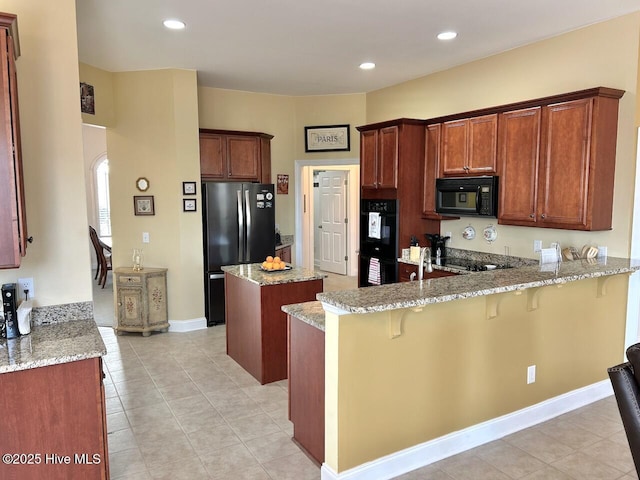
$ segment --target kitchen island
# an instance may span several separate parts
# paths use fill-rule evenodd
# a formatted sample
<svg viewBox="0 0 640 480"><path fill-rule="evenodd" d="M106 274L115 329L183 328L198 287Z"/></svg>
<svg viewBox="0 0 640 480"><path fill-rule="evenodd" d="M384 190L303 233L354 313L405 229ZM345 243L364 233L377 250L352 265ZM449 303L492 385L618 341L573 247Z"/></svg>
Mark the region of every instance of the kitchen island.
<svg viewBox="0 0 640 480"><path fill-rule="evenodd" d="M287 318L281 307L287 304L292 304L315 300L316 294L321 293L323 289L323 275L307 269L294 267L283 271L266 272L261 269L260 264L247 264L221 267L225 273L225 311L227 346L227 354L232 358L262 384L269 383L287 378Z"/></svg>
<svg viewBox="0 0 640 480"><path fill-rule="evenodd" d="M41 479L109 479L106 418L101 357L106 354L106 349L95 322L91 319L61 322L33 327L30 334L13 339L0 339L0 412L0 451L4 456L0 468L0 478ZM12 454L8 462L6 454Z"/></svg>
<svg viewBox="0 0 640 480"><path fill-rule="evenodd" d="M585 260L492 271L421 281L318 294L325 310L324 329L325 409L323 479L390 478L580 407L611 394L606 368L621 361L624 354L628 276L640 268L640 261L608 257L602 262ZM297 319L321 330L321 325L308 312L285 307ZM527 374L530 366L536 366L535 382L527 383Z"/></svg>

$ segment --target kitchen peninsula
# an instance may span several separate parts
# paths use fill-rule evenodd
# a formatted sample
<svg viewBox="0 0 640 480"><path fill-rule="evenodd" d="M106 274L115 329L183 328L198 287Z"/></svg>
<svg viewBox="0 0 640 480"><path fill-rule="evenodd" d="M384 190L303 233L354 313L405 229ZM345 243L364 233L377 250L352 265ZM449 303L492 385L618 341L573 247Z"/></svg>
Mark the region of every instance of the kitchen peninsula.
<svg viewBox="0 0 640 480"><path fill-rule="evenodd" d="M225 310L227 345L227 353L262 384L269 383L287 378L287 318L285 313L280 310L283 305L315 300L316 294L321 293L323 289L323 275L307 269L293 267L287 270L270 272L261 270L260 264L222 266L225 276Z"/></svg>
<svg viewBox="0 0 640 480"><path fill-rule="evenodd" d="M15 454L15 460L0 462L0 478L41 479L109 479L107 444L107 434L102 365L101 357L107 353L95 322L91 319L67 321L33 327L30 334L13 339L0 339L0 408L3 413L0 417L0 451L3 455ZM55 454L59 461L54 463L50 456ZM70 460L68 464L64 461L68 456Z"/></svg>
<svg viewBox="0 0 640 480"><path fill-rule="evenodd" d="M619 362L624 354L628 276L640 268L640 261L608 257L599 262L584 260L499 270L450 277L318 294L324 308L325 448L321 478L389 478L558 415L610 394L606 368ZM535 364L537 375L534 383L527 384L527 368ZM299 315L300 322L313 315ZM284 307L295 317L295 309Z"/></svg>

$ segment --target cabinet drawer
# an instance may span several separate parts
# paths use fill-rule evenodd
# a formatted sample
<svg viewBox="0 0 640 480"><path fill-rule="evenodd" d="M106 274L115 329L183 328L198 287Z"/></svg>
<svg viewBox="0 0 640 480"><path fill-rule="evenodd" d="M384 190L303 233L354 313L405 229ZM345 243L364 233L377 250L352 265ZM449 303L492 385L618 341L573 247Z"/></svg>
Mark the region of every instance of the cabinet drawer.
<svg viewBox="0 0 640 480"><path fill-rule="evenodd" d="M139 276L118 276L118 284L129 284L133 283L137 284L141 284L141 277Z"/></svg>

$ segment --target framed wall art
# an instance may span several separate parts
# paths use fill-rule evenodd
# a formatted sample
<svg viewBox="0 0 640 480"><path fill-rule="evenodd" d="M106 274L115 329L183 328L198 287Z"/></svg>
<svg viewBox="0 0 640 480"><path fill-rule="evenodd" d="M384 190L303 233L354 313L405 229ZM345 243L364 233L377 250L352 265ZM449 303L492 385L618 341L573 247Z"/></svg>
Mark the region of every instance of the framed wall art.
<svg viewBox="0 0 640 480"><path fill-rule="evenodd" d="M83 113L95 115L95 105L94 88L93 86L83 82L81 82L80 85L81 107L81 113Z"/></svg>
<svg viewBox="0 0 640 480"><path fill-rule="evenodd" d="M196 195L196 182L193 182L189 181L191 182L182 182L183 194L184 195Z"/></svg>
<svg viewBox="0 0 640 480"><path fill-rule="evenodd" d="M183 199L183 211L186 212L195 212L197 209L196 199Z"/></svg>
<svg viewBox="0 0 640 480"><path fill-rule="evenodd" d="M134 196L134 215L155 215L154 202L154 196Z"/></svg>
<svg viewBox="0 0 640 480"><path fill-rule="evenodd" d="M331 126L311 126L305 127L305 151L309 152L346 151L350 150L350 125L333 125Z"/></svg>

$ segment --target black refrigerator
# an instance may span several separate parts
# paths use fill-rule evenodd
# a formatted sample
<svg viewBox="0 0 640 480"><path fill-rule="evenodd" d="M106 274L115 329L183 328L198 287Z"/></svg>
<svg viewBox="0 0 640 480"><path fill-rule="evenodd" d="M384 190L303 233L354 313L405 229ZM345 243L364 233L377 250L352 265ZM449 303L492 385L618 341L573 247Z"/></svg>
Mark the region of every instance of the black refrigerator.
<svg viewBox="0 0 640 480"><path fill-rule="evenodd" d="M273 255L275 251L275 197L273 184L210 182L204 182L202 186L205 286L205 314L208 326L225 323L224 274L220 268L225 265L231 265L253 263L262 263L268 255Z"/></svg>

